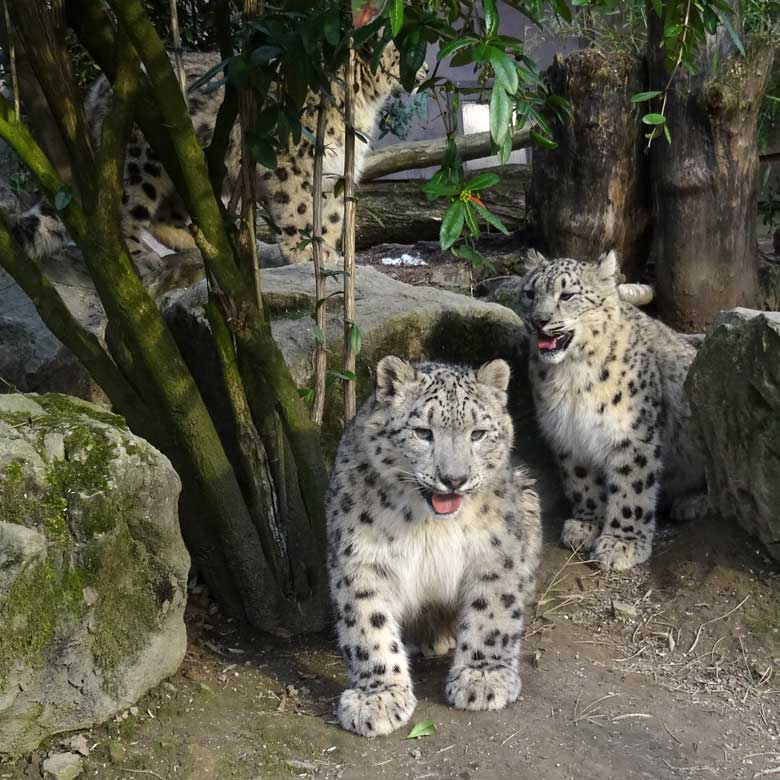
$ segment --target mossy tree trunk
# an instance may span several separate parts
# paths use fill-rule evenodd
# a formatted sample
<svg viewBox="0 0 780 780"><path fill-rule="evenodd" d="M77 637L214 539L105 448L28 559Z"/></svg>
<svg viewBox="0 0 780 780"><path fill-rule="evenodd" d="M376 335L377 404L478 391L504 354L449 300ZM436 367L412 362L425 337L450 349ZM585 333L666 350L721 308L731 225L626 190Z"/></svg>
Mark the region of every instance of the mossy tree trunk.
<svg viewBox="0 0 780 780"><path fill-rule="evenodd" d="M655 224L652 253L656 265L658 310L666 322L680 330L697 332L705 329L719 310L740 305L756 305L758 285L758 263L756 225L759 161L756 143L756 124L773 57L773 46L768 37L755 37L747 43L747 57L740 55L728 33L721 27L716 35L710 36L698 59L698 73L694 76L681 68L675 73L667 103L667 123L673 141L655 140L650 151ZM660 46L661 24L654 13L648 13L649 24L648 55L651 89L664 89L669 78Z"/></svg>
<svg viewBox="0 0 780 780"><path fill-rule="evenodd" d="M78 0L82 40L113 82L114 98L95 149L88 136L75 87L45 4L8 0L39 82L63 136L79 185L79 194L59 214L84 255L108 318L106 350L71 318L56 291L35 269L0 221L0 263L30 295L48 326L81 360L131 426L170 456L184 482L185 535L201 574L228 611L245 616L259 629L294 633L322 628L326 617L323 501L326 478L317 429L312 425L278 347L252 283L242 271L235 238L226 231L221 204L210 183L206 161L163 44L137 0L110 0L117 26L98 0ZM238 449L221 437L194 379L171 334L135 272L121 233L124 153L136 117L188 203L210 282L209 318L231 411ZM0 134L16 151L51 202L63 183L27 129L17 121L7 103L0 99ZM268 510L279 505L278 494L290 493L295 513ZM285 464L274 471L269 462Z"/></svg>
<svg viewBox="0 0 780 780"><path fill-rule="evenodd" d="M642 151L640 112L630 100L631 95L644 89L645 69L642 58L616 53L605 54L596 49L585 49L555 59L544 75L553 93L570 101L573 114L572 122L555 122L554 137L559 146L554 150L534 149L529 201L540 247L552 256L593 260L603 251L614 249L620 254L622 270L630 280L637 278L646 259L651 230L649 183L647 177L647 161Z"/></svg>

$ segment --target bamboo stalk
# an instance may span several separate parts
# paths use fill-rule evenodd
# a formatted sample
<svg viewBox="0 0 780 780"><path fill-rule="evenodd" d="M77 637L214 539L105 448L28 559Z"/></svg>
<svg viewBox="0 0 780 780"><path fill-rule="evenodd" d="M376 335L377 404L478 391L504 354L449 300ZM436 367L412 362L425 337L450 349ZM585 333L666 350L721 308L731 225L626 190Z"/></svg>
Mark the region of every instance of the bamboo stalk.
<svg viewBox="0 0 780 780"><path fill-rule="evenodd" d="M320 334L316 344L315 363L314 397L311 414L313 423L321 424L324 412L327 367L326 330L325 282L322 270L322 177L324 150L325 116L324 99L321 95L318 108L315 141L314 174L313 189L312 248L315 276L316 324Z"/></svg>
<svg viewBox="0 0 780 780"><path fill-rule="evenodd" d="M14 35L8 10L7 0L3 0L3 7L6 31L8 41L11 79L14 103L14 110L16 121L19 121L21 113L20 108L20 98L18 78L16 62L16 48L14 40Z"/></svg>
<svg viewBox="0 0 780 780"><path fill-rule="evenodd" d="M239 94L239 111L241 130L242 155L241 176L242 183L241 226L239 237L239 244L241 252L241 259L247 278L251 280L255 302L259 311L262 309L261 284L255 231L256 207L256 163L249 145L249 137L254 129L257 110L257 103L255 95L251 87L244 87ZM258 0L243 0L243 20L246 25L257 16Z"/></svg>
<svg viewBox="0 0 780 780"><path fill-rule="evenodd" d="M354 105L355 63L356 55L351 41L346 71L344 109L345 123L344 192L344 214L342 243L344 276L344 370L354 375L356 366L356 352L354 348L353 331L355 324L355 251L356 209L354 173L355 153ZM356 390L354 380L344 379L344 422L345 426L356 414Z"/></svg>
<svg viewBox="0 0 780 780"><path fill-rule="evenodd" d="M176 69L177 78L182 92L186 100L187 88L187 82L182 53L180 30L178 17L177 0L170 0L170 7L171 27L174 58Z"/></svg>

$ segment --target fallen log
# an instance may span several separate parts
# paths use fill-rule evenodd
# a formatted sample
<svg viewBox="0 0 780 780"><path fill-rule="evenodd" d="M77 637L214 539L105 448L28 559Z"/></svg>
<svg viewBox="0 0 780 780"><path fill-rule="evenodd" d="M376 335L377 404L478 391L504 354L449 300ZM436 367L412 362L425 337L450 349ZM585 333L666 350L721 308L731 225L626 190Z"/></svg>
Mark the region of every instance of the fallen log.
<svg viewBox="0 0 780 780"><path fill-rule="evenodd" d="M366 157L360 180L364 182L393 173L440 164L447 146L447 138L407 142L400 143L370 152ZM456 137L456 143L462 159L466 161L489 156L493 154L489 131ZM531 146L530 134L528 130L516 128L512 133L512 149L516 150Z"/></svg>
<svg viewBox="0 0 780 780"><path fill-rule="evenodd" d="M434 240L438 238L441 220L448 204L445 200L429 203L420 188L425 180L415 179L411 180L390 180L362 182L358 189L356 246L362 249L382 243L411 243L422 240ZM511 232L525 225L525 192L530 176L530 166L513 165L488 169L500 176L500 183L484 193L483 199L487 207L498 216Z"/></svg>

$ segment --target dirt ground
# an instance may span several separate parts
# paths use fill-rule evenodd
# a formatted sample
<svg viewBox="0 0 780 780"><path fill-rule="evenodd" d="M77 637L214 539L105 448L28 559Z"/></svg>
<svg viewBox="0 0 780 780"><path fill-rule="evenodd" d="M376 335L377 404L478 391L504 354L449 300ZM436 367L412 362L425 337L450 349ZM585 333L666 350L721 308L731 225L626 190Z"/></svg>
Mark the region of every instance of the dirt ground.
<svg viewBox="0 0 780 780"><path fill-rule="evenodd" d="M546 509L544 562L538 604L529 621L522 663L524 690L520 701L502 713L463 713L448 708L443 693L448 659L419 660L414 669L419 705L410 726L392 736L368 740L344 732L333 722L333 705L347 678L331 637L285 641L256 636L241 626L221 617L200 587L194 586L188 611L190 647L180 672L115 721L85 733L89 750L81 777L105 780L271 780L294 777L353 780L523 779L556 780L585 777L605 780L780 777L780 682L780 580L777 570L736 527L710 518L682 527L663 529L651 564L622 575L602 573L571 557L555 543L564 510L547 456L522 452L537 474ZM64 749L56 737L32 756L15 763L0 763L0 779L39 780L46 754ZM432 736L406 741L411 725L430 719L436 726Z"/></svg>

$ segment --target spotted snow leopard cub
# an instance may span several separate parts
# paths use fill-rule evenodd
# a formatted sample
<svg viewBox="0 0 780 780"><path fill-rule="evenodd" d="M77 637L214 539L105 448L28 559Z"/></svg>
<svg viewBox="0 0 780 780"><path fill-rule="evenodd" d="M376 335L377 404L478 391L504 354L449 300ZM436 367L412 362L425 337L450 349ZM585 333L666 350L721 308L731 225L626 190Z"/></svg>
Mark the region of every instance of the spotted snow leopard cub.
<svg viewBox="0 0 780 780"><path fill-rule="evenodd" d="M331 480L327 506L329 574L339 642L352 687L342 693L337 715L343 727L364 736L388 734L408 721L416 707L405 640L446 648L453 632L457 641L445 691L449 702L457 708L474 710L499 709L516 700L520 692L519 655L525 608L532 594L540 543L539 500L524 469L510 464L514 428L506 408L509 366L499 359L474 370L433 363L413 365L391 355L377 365L377 389L342 436Z"/></svg>
<svg viewBox="0 0 780 780"><path fill-rule="evenodd" d="M679 334L619 298L616 282L617 263L615 252L608 252L594 265L570 259L547 260L533 251L528 261L535 265L523 281L524 306L531 335L530 375L539 423L559 462L565 492L573 508L573 517L565 522L561 541L567 546L592 550L592 556L604 566L622 571L650 559L659 494L674 502L672 513L684 517L705 509L703 461L690 428L690 411L682 386L696 350Z"/></svg>
<svg viewBox="0 0 780 780"><path fill-rule="evenodd" d="M195 249L194 242L187 228L189 221L185 205L175 192L173 183L138 128L133 128L128 147L124 175L123 220L128 247L141 274L160 265L159 257L144 244L142 236L145 230L172 250ZM273 170L259 168L257 192L281 232L277 241L288 262L301 262L312 259L310 249L300 249L299 245L312 228L312 193L314 146L309 139L313 137L319 100L310 92L302 122L309 132L297 145L290 141L287 151L277 154L277 167ZM376 70L362 57L356 58L355 125L360 134L356 137L355 174L358 181L368 147L363 139L373 136L381 109L391 96L400 92L400 55L391 41L384 49ZM325 152L323 163L323 236L326 262L336 262L340 251L343 203L334 193L335 182L343 175L344 157L343 80L336 80L333 85L334 102L326 106ZM31 257L49 255L68 238L53 209L42 201L19 217L14 234ZM224 90L220 88L214 91L194 90L188 95L193 124L202 147L210 143L218 110L222 102ZM91 87L86 98L85 113L94 142L98 144L103 121L111 106L112 89L107 77L101 76ZM225 159L227 170L224 186L225 199L233 192L240 167L240 129L237 122L231 133ZM220 61L216 53L189 52L184 54L184 65L189 85ZM421 79L428 68L424 65L419 74Z"/></svg>

